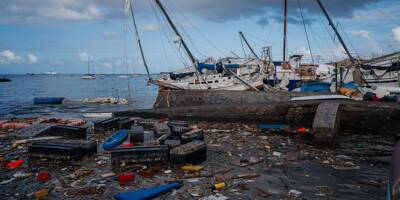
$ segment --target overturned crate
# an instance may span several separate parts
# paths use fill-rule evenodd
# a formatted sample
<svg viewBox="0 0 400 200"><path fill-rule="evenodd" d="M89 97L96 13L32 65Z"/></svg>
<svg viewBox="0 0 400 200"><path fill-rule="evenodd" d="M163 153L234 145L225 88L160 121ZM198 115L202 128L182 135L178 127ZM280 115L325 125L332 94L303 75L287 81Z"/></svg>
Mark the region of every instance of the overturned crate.
<svg viewBox="0 0 400 200"><path fill-rule="evenodd" d="M97 153L97 142L89 140L70 140L63 139L59 140L56 140L40 142L33 143L32 145L28 147L28 154L32 157L42 158L57 159L63 160L78 159L84 156L90 156Z"/></svg>
<svg viewBox="0 0 400 200"><path fill-rule="evenodd" d="M40 136L62 136L63 138L74 139L83 139L83 140L87 138L87 128L83 127L79 127L64 125L57 125L55 126L51 126L48 130L41 133Z"/></svg>
<svg viewBox="0 0 400 200"><path fill-rule="evenodd" d="M143 126L146 129L151 129L153 128L155 123L158 123L158 121L151 119L136 119L135 121L135 125L139 126Z"/></svg>
<svg viewBox="0 0 400 200"><path fill-rule="evenodd" d="M74 160L78 159L82 156L82 152L80 148L75 145L59 144L39 143L35 143L28 147L28 153L30 157L35 158L45 158L49 159L66 160Z"/></svg>
<svg viewBox="0 0 400 200"><path fill-rule="evenodd" d="M205 141L204 140L204 133L202 129L195 129L188 132L183 133L181 136L181 142L184 144L191 142L195 140Z"/></svg>
<svg viewBox="0 0 400 200"><path fill-rule="evenodd" d="M125 120L129 118L125 117L114 117L107 119L98 121L94 123L95 130L98 131L104 131L111 130L115 128L119 128L120 122Z"/></svg>
<svg viewBox="0 0 400 200"><path fill-rule="evenodd" d="M175 147L170 150L170 161L176 163L195 163L204 161L207 157L207 147L205 142L196 140L185 144Z"/></svg>
<svg viewBox="0 0 400 200"><path fill-rule="evenodd" d="M144 127L142 126L133 125L131 128L130 137L130 142L133 144L140 144L144 142Z"/></svg>
<svg viewBox="0 0 400 200"><path fill-rule="evenodd" d="M131 127L135 122L135 120L134 119L126 118L127 119L122 119L119 121L118 122L118 128L121 129L127 129L131 128Z"/></svg>
<svg viewBox="0 0 400 200"><path fill-rule="evenodd" d="M157 146L140 146L128 148L121 148L115 149L111 151L111 164L116 165L123 162L126 163L131 163L135 164L140 163L150 163L165 162L169 160L169 147L165 145L161 145Z"/></svg>

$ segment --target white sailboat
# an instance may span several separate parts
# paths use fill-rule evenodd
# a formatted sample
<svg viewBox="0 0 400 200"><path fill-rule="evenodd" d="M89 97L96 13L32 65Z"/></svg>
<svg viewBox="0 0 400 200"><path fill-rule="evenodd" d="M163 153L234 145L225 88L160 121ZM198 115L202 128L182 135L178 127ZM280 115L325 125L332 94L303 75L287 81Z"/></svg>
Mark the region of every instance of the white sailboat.
<svg viewBox="0 0 400 200"><path fill-rule="evenodd" d="M242 33L240 33L241 35L252 52L255 58L224 58L217 61L210 59L204 62L199 62L194 56L163 6L159 0L155 0L156 4L165 18L168 24L176 36L174 42L182 46L192 65L190 68L183 68L170 73L169 76L164 76L155 81L151 79L144 55L134 15L131 0L126 0L126 11L131 10L137 43L140 49L143 62L146 68L147 74L149 78L149 82L156 84L162 88L171 89L180 89L185 90L189 89L198 90L204 90L208 89L217 90L258 90L262 88L264 84L263 82L266 77L266 66L269 66L270 62L266 60L259 59L245 39Z"/></svg>
<svg viewBox="0 0 400 200"><path fill-rule="evenodd" d="M97 78L92 74L90 74L90 60L88 56L88 61L87 70L88 68L87 74L84 74L81 78L81 79L88 80L93 80Z"/></svg>

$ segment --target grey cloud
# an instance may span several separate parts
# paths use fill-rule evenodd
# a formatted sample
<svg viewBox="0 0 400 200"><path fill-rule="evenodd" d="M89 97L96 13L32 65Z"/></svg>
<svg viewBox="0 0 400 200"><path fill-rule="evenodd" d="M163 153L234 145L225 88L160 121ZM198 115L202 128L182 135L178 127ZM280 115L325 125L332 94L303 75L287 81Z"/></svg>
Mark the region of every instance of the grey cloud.
<svg viewBox="0 0 400 200"><path fill-rule="evenodd" d="M124 1L122 0L23 0L2 0L0 4L0 23L31 22L39 22L55 20L85 21L92 20L106 20L122 18ZM175 8L187 16L189 15L196 16L209 21L218 22L224 22L246 18L254 17L259 25L263 26L272 20L278 20L283 12L283 0L162 0L167 8L174 10ZM384 0L321 0L326 6L330 13L335 17L348 18L352 17L355 11L364 8L369 4L379 2ZM315 0L288 0L289 23L300 23L298 1L301 1L308 23L312 22L312 17L321 12ZM153 12L149 5L152 0L134 0L135 10L143 15L149 15Z"/></svg>

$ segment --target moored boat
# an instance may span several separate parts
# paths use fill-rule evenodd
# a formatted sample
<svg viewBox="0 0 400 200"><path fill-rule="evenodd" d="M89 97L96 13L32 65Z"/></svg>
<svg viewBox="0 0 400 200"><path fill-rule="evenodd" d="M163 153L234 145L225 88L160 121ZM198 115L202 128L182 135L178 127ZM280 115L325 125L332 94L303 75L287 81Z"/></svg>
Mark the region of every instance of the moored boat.
<svg viewBox="0 0 400 200"><path fill-rule="evenodd" d="M44 104L62 104L62 103L64 99L64 97L35 97L33 101L33 102L35 105Z"/></svg>

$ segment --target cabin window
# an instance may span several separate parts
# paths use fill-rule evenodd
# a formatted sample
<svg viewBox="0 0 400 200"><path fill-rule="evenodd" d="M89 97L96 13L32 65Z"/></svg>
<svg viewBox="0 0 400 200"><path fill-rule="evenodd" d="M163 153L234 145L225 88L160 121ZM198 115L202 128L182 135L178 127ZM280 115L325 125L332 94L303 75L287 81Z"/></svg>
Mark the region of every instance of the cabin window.
<svg viewBox="0 0 400 200"><path fill-rule="evenodd" d="M201 82L201 84L206 84L206 82Z"/></svg>
<svg viewBox="0 0 400 200"><path fill-rule="evenodd" d="M219 83L219 81L217 80L215 80L215 83Z"/></svg>
<svg viewBox="0 0 400 200"><path fill-rule="evenodd" d="M213 81L209 81L206 83L213 83Z"/></svg>

